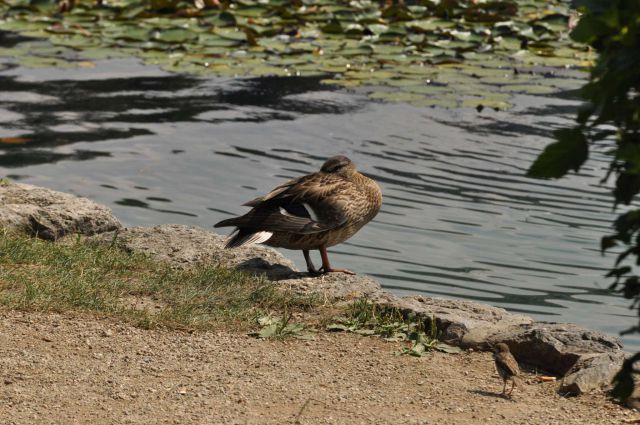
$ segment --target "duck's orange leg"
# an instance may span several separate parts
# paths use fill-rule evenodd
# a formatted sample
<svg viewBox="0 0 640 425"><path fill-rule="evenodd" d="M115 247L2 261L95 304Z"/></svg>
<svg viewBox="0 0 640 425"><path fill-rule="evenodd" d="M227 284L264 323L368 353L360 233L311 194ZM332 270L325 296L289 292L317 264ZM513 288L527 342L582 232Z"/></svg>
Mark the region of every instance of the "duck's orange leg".
<svg viewBox="0 0 640 425"><path fill-rule="evenodd" d="M327 251L325 247L320 247L319 250L321 255L322 261L322 266L320 270L324 273L339 272L348 274L355 275L355 273L347 269L340 269L332 268L330 265Z"/></svg>

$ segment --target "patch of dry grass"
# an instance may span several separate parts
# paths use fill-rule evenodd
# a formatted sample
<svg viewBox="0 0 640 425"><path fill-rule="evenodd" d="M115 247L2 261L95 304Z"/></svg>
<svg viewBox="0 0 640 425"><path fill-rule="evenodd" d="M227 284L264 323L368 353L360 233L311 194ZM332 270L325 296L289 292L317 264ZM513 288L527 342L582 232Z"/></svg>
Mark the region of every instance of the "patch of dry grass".
<svg viewBox="0 0 640 425"><path fill-rule="evenodd" d="M293 308L308 306L313 300L300 298L276 288L274 284L261 277L215 266L202 266L184 270L178 270L138 254L126 253L114 247L96 245L79 239L74 243L62 245L36 239L0 234L0 305L10 309L38 311L67 311L92 312L119 317L144 328L160 326L172 328L200 329L227 326L245 327L257 317L270 313L277 313Z"/></svg>

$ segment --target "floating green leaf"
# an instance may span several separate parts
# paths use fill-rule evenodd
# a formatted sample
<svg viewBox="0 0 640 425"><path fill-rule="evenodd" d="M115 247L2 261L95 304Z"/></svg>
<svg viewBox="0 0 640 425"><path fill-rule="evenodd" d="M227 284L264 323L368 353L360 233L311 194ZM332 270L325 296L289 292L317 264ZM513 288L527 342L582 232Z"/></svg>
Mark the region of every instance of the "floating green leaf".
<svg viewBox="0 0 640 425"><path fill-rule="evenodd" d="M165 29L151 31L151 35L152 39L162 42L167 43L183 43L197 39L198 39L199 35L190 30L186 28L169 28Z"/></svg>
<svg viewBox="0 0 640 425"><path fill-rule="evenodd" d="M111 56L103 50L112 48L120 54L136 54L171 71L213 75L308 75L327 72L327 83L349 87L361 87L375 99L408 102L416 105L449 107L466 106L497 108L509 107L509 93L544 94L578 87L580 78L564 78L568 68L587 66L593 58L593 53L565 37L570 11L565 3L511 0L496 2L425 2L418 5L395 4L386 8L382 2L320 0L310 3L302 2L235 0L222 10L212 7L198 8L191 2L172 0L132 0L112 2L105 8L83 2L64 14L50 13L55 0L4 0L0 5L2 28L48 39L57 46L87 51L88 58ZM39 54L39 59L27 60L25 52L23 63L38 64L49 61ZM577 32L597 24L588 21L576 28ZM512 69L530 70L531 74L517 76ZM558 74L553 78L541 78L551 70ZM227 63L213 63L214 58L224 59ZM498 100L486 93L503 94ZM188 60L173 55L188 53Z"/></svg>

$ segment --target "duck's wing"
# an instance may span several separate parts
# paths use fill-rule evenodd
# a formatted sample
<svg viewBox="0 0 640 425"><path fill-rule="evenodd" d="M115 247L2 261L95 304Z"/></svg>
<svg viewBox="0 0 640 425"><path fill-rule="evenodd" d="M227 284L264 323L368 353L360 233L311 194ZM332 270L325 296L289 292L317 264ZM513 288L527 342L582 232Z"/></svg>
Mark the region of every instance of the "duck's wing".
<svg viewBox="0 0 640 425"><path fill-rule="evenodd" d="M265 196L257 198L245 204L254 208L246 216L253 226L258 227L263 230L288 232L302 234L311 234L333 229L343 225L348 219L344 212L345 200L345 191L351 183L334 176L320 173L315 173L310 175L289 181L277 187Z"/></svg>
<svg viewBox="0 0 640 425"><path fill-rule="evenodd" d="M273 232L285 232L299 234L308 234L317 233L333 229L342 225L347 219L340 219L336 221L328 222L317 221L310 217L306 217L303 215L295 215L291 213L291 204L281 208L265 210L258 209L248 214L250 223L249 226L256 229L265 230ZM303 212L297 212L301 214L309 215L308 209Z"/></svg>
<svg viewBox="0 0 640 425"><path fill-rule="evenodd" d="M313 178L317 173L304 176L290 180L278 186L271 191L267 194L263 196L254 199L243 204L243 206L255 207L262 203L267 202L282 195L293 186L294 186L307 179Z"/></svg>

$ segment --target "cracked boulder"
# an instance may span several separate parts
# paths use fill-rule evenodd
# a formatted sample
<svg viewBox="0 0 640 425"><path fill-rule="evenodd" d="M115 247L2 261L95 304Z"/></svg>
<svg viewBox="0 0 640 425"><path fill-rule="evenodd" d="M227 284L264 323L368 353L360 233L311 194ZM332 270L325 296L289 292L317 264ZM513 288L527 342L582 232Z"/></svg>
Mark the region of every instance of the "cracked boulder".
<svg viewBox="0 0 640 425"><path fill-rule="evenodd" d="M0 187L0 229L11 232L33 236L48 240L54 240L69 234L93 235L121 228L121 224L107 207L84 198L44 188L26 184L1 182Z"/></svg>
<svg viewBox="0 0 640 425"><path fill-rule="evenodd" d="M173 267L184 268L192 266L206 264L217 265L230 268L235 268L260 274L265 274L272 280L296 275L297 270L292 262L274 249L255 245L231 249L224 249L225 237L195 226L191 226L175 224L167 224L151 227L134 227L106 233L97 236L93 239L103 243L114 244L125 251L143 253L160 261L168 263Z"/></svg>

